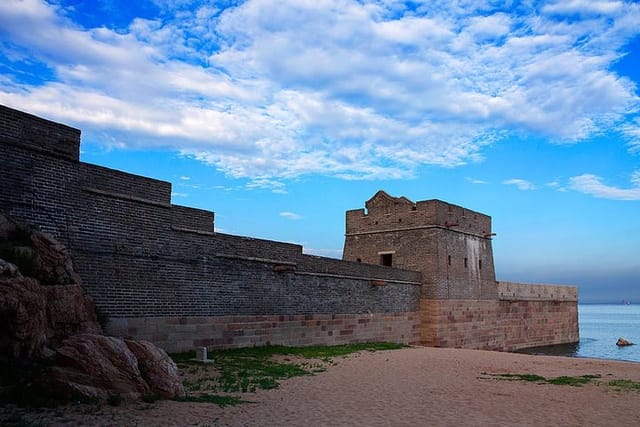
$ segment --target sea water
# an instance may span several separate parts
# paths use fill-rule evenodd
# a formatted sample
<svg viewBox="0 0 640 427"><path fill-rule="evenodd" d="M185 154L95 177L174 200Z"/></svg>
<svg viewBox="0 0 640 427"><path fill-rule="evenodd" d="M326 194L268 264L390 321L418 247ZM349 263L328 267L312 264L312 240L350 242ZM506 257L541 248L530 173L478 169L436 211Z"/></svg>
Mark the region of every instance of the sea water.
<svg viewBox="0 0 640 427"><path fill-rule="evenodd" d="M580 335L580 342L576 344L551 346L525 350L521 352L532 354L541 354L621 360L640 362L640 305L636 304L627 305L593 304L580 304L578 307ZM616 341L621 337L636 344L631 346L621 347L616 346Z"/></svg>

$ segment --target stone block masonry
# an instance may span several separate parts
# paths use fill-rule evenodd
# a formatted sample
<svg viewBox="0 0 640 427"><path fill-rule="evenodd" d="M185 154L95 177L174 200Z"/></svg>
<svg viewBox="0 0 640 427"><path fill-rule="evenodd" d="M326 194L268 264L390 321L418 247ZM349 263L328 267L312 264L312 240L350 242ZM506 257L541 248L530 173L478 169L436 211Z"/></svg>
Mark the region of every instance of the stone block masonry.
<svg viewBox="0 0 640 427"><path fill-rule="evenodd" d="M404 197L394 198L380 191L361 209L347 212L347 228L343 261L302 254L302 246L214 232L214 212L171 204L171 183L79 162L80 131L0 105L0 210L20 223L40 228L68 246L86 289L111 320L108 331L112 334L150 340L170 351L190 350L196 347L227 348L268 344L301 345L380 341L441 346L510 350L529 346L577 341L577 296L575 289L550 286L531 287L496 281L491 244L491 217L435 199L414 203Z"/></svg>
<svg viewBox="0 0 640 427"><path fill-rule="evenodd" d="M109 329L115 336L135 336L155 343L168 351L179 351L187 348L204 347L215 349L267 345L307 346L312 345L335 345L358 342L394 342L406 344L414 344L419 342L419 316L415 311L406 313L328 314L253 316L184 316L153 318L149 317L135 318L120 318L114 319Z"/></svg>

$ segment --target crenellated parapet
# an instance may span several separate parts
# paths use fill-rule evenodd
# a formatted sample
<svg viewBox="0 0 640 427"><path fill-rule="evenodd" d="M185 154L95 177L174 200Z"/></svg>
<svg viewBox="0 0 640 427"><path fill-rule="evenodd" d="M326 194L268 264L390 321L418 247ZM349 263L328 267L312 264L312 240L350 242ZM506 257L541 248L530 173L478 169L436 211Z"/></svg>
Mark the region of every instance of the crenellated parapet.
<svg viewBox="0 0 640 427"><path fill-rule="evenodd" d="M369 234L390 231L409 230L433 227L439 227L454 231L470 234L485 238L491 238L491 217L487 215L459 206L435 199L417 202L413 202L405 197L394 197L381 190L376 193L365 205L366 209L349 210L346 214L346 235Z"/></svg>

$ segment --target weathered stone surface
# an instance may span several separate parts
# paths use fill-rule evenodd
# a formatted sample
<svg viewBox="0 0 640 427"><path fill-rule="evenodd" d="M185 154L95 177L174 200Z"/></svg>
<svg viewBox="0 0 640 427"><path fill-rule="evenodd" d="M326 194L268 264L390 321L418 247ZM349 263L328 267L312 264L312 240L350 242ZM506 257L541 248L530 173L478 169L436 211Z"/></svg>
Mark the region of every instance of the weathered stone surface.
<svg viewBox="0 0 640 427"><path fill-rule="evenodd" d="M165 352L149 342L123 341L117 338L102 336L92 299L84 293L81 280L74 270L68 250L54 239L43 233L35 232L30 235L32 246L17 246L23 259L36 260L35 267L29 262L29 273L44 281L45 287L33 277L25 277L15 265L0 258L0 318L3 322L0 332L0 359L14 360L19 358L26 362L47 358L49 367L44 374L33 379L33 388L59 400L83 400L106 401L111 395L127 399L135 399L153 392L165 397L183 396L184 391L175 365ZM4 244L16 255L16 242L5 239ZM0 225L7 223L12 224L3 216Z"/></svg>
<svg viewBox="0 0 640 427"><path fill-rule="evenodd" d="M150 389L138 369L138 362L135 356L123 341L117 338L94 334L81 334L68 338L56 351L56 366L51 369L42 380L42 384L46 386L51 393L64 400L79 399L103 401L114 395L127 399L135 399L150 393Z"/></svg>
<svg viewBox="0 0 640 427"><path fill-rule="evenodd" d="M68 285L66 286L41 286L40 288L46 299L47 335L51 346L56 346L61 343L64 339L75 334L82 333L102 333L102 329L97 321L94 303L84 290L81 285Z"/></svg>
<svg viewBox="0 0 640 427"><path fill-rule="evenodd" d="M3 215L0 212L0 240L3 239L7 239L16 228L16 225L11 221Z"/></svg>
<svg viewBox="0 0 640 427"><path fill-rule="evenodd" d="M47 234L42 232L37 231L32 233L31 238L31 242L37 255L37 259L38 277L41 281L43 285L65 285L74 284L81 285L82 282L79 276L73 269L73 263L69 252L67 248Z"/></svg>
<svg viewBox="0 0 640 427"><path fill-rule="evenodd" d="M125 343L138 360L138 367L143 377L150 387L152 392L156 393L166 398L171 398L184 396L185 392L175 364L165 351L157 347L152 343L148 341L141 341L125 340Z"/></svg>
<svg viewBox="0 0 640 427"><path fill-rule="evenodd" d="M41 351L47 342L46 332L47 328L46 309L46 299L40 291L40 287L34 279L22 276L15 265L0 259L0 318L2 322L0 329L0 359L28 358L40 355Z"/></svg>

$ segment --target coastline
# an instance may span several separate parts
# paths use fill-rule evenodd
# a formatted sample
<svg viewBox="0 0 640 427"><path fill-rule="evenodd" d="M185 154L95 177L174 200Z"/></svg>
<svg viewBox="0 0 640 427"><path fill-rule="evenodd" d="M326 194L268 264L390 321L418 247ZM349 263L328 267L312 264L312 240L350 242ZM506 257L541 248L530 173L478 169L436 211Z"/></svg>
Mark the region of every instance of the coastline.
<svg viewBox="0 0 640 427"><path fill-rule="evenodd" d="M129 403L118 407L78 405L42 410L24 410L5 405L0 408L0 425L16 419L38 425L133 425L176 426L180 425L251 426L332 426L445 425L516 425L640 425L640 391L617 388L608 384L616 379L640 382L640 363L600 359L533 355L475 350L414 347L398 350L366 352L335 359L336 363L326 371L313 376L297 377L282 382L279 388L242 394L242 398L253 403L222 407L212 404L165 401L150 403ZM597 378L581 387L524 381L500 376L503 374L532 374L547 378L592 376Z"/></svg>

